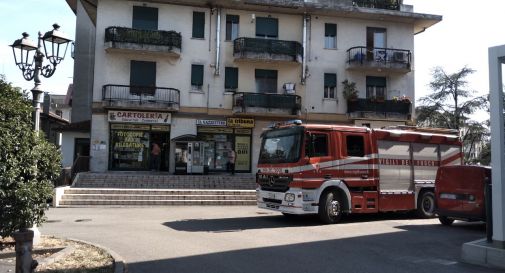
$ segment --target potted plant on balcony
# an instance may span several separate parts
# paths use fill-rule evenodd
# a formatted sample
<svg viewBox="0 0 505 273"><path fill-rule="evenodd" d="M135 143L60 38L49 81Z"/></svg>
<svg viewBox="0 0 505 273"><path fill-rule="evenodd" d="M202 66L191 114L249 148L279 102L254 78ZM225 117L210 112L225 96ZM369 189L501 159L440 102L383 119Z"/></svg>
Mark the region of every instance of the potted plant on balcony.
<svg viewBox="0 0 505 273"><path fill-rule="evenodd" d="M355 82L351 82L347 79L342 82L343 86L343 95L345 99L349 101L353 101L357 100L358 96L358 91L356 88L356 84Z"/></svg>

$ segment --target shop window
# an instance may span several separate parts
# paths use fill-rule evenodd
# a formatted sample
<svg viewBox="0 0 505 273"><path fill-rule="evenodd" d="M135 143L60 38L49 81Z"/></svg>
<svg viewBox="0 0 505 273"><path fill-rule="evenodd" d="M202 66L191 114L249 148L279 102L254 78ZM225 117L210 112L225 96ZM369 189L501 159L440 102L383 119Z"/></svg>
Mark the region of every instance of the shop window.
<svg viewBox="0 0 505 273"><path fill-rule="evenodd" d="M136 61L132 60L130 63L130 93L137 95L149 95L153 96L155 94L156 84L156 62Z"/></svg>
<svg viewBox="0 0 505 273"><path fill-rule="evenodd" d="M195 38L199 38L203 39L204 38L205 26L205 13L203 12L193 12L193 20L192 37Z"/></svg>
<svg viewBox="0 0 505 273"><path fill-rule="evenodd" d="M325 26L325 36L324 47L328 49L336 49L336 24L326 23Z"/></svg>
<svg viewBox="0 0 505 273"><path fill-rule="evenodd" d="M278 37L278 18L259 17L257 18L256 19L256 37L261 38L277 39Z"/></svg>
<svg viewBox="0 0 505 273"><path fill-rule="evenodd" d="M149 30L157 30L158 28L158 9L156 8L145 7L137 6L133 6L133 13L132 28L136 29Z"/></svg>
<svg viewBox="0 0 505 273"><path fill-rule="evenodd" d="M239 26L239 16L237 15L226 15L226 35L225 39L228 41L232 41L238 38Z"/></svg>
<svg viewBox="0 0 505 273"><path fill-rule="evenodd" d="M238 68L232 67L226 67L225 70L225 90L227 91L231 91L235 92L238 87Z"/></svg>
<svg viewBox="0 0 505 273"><path fill-rule="evenodd" d="M259 93L277 93L277 77L278 75L277 70L270 70L256 69L255 72L255 77L256 91Z"/></svg>
<svg viewBox="0 0 505 273"><path fill-rule="evenodd" d="M366 79L366 93L367 99L385 100L386 98L386 78L384 77L377 77L367 76Z"/></svg>
<svg viewBox="0 0 505 273"><path fill-rule="evenodd" d="M201 91L202 90L203 82L203 76L204 70L203 72L204 67L203 65L199 65L193 64L191 67L191 85L193 90L197 90Z"/></svg>
<svg viewBox="0 0 505 273"><path fill-rule="evenodd" d="M364 140L363 136L354 136L350 135L346 137L347 151L347 155L349 156L362 157L365 155L364 148Z"/></svg>
<svg viewBox="0 0 505 273"><path fill-rule="evenodd" d="M336 85L337 81L336 74L330 73L324 73L324 98L331 99L335 99L336 97Z"/></svg>

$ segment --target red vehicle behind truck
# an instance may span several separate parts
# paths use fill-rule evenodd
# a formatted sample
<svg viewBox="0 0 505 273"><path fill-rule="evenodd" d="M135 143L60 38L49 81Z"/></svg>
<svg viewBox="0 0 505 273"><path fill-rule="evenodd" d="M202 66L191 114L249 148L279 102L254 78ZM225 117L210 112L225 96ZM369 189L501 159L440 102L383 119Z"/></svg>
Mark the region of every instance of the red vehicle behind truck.
<svg viewBox="0 0 505 273"><path fill-rule="evenodd" d="M265 131L262 135L262 144L258 163L257 184L257 197L258 207L277 211L287 215L296 214L318 214L323 223L338 223L344 213L370 213L417 210L422 217L433 217L435 205L434 182L438 166L453 165L460 165L462 161L461 143L456 131L437 129L424 129L412 127L400 127L385 129L373 129L340 125L302 124L300 120L287 124L278 125Z"/></svg>
<svg viewBox="0 0 505 273"><path fill-rule="evenodd" d="M438 169L435 185L436 207L436 211L439 216L440 222L445 225L451 225L455 220L474 221L486 221L485 196L485 190L486 184L491 184L491 168L482 166L445 166Z"/></svg>

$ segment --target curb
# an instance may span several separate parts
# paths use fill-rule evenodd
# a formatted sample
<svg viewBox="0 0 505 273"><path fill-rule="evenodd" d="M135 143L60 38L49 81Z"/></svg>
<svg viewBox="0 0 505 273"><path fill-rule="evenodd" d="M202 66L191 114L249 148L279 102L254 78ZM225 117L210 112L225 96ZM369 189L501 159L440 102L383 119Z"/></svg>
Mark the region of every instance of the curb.
<svg viewBox="0 0 505 273"><path fill-rule="evenodd" d="M127 265L125 261L120 255L108 248L95 243L93 243L86 241L81 240L72 238L63 238L72 241L78 242L90 245L104 250L111 255L114 261L114 273L127 273Z"/></svg>

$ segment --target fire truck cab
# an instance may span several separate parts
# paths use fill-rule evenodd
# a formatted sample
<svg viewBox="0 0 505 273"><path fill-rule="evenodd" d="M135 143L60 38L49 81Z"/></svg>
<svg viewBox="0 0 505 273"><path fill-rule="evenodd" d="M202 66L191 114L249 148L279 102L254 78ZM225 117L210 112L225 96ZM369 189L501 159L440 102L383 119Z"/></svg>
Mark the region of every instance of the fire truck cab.
<svg viewBox="0 0 505 273"><path fill-rule="evenodd" d="M435 205L434 182L437 170L440 165L461 165L461 143L456 132L445 130L422 129L410 127L400 127L385 129L373 129L339 125L303 124L299 120L288 124L278 125L270 128L262 134L262 144L258 163L257 184L257 201L259 207L281 212L285 214L318 214L323 223L338 223L344 213L375 213L380 212L417 210L422 217L432 217Z"/></svg>

